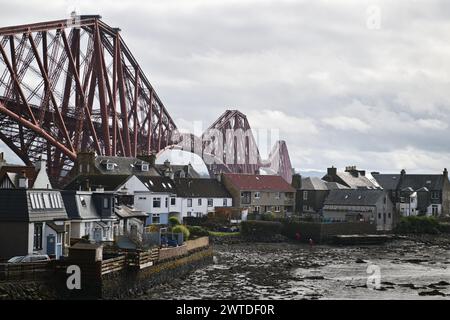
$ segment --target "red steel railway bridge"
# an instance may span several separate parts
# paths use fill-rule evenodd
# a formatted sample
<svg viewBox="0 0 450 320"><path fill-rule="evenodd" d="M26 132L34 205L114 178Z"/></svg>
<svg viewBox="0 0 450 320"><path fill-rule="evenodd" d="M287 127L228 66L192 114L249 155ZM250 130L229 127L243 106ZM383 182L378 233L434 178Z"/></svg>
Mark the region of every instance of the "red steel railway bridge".
<svg viewBox="0 0 450 320"><path fill-rule="evenodd" d="M47 159L50 176L61 178L69 177L79 151L94 151L98 155L125 157L133 157L143 154L157 154L173 147L196 153L203 158L210 173L229 172L253 173L261 168L266 168L269 172L280 175L290 182L292 177L292 170L286 143L277 140L268 160L262 160L246 116L237 110L228 110L209 128L222 133L224 141L221 146L229 150L243 149L243 156L226 157L212 148L213 142L204 140L207 133L198 138L188 134L179 134L175 123L120 34L120 29L105 24L98 15L73 16L67 19L0 28L0 139L29 166L40 158ZM251 132L243 139L224 139L231 129Z"/></svg>

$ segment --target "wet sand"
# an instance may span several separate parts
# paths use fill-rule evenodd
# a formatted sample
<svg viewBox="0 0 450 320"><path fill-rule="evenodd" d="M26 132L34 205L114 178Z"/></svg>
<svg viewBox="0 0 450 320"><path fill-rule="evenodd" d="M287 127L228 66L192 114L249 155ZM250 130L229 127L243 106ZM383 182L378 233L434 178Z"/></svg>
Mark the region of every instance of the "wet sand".
<svg viewBox="0 0 450 320"><path fill-rule="evenodd" d="M288 243L269 244L265 243L246 243L214 246L214 263L190 274L183 279L174 279L172 283L153 288L137 299L326 299L450 299L450 247L446 245L433 245L407 240L397 240L386 244L375 246L353 246L349 247L331 246L315 246L311 249L308 245ZM367 287L368 265L375 265L379 267L381 278L380 288L376 289Z"/></svg>

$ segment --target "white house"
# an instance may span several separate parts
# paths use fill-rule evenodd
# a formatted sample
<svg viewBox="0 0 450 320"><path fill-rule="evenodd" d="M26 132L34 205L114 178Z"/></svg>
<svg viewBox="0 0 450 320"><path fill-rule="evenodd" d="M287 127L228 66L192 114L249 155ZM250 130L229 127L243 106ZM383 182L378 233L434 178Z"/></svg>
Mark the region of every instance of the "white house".
<svg viewBox="0 0 450 320"><path fill-rule="evenodd" d="M214 212L216 207L232 207L233 205L231 196L224 186L220 182L215 179L181 178L175 178L174 180L177 193L177 201L178 205L177 210L179 210L180 218L184 219L186 217L201 217L206 215L210 212Z"/></svg>
<svg viewBox="0 0 450 320"><path fill-rule="evenodd" d="M35 167L31 166L10 165L5 162L1 153L0 156L0 258L9 258L16 255L25 255L33 253L46 254L57 259L66 254L70 244L67 235L70 230L70 225L60 191L53 189L47 174L45 161L38 161Z"/></svg>
<svg viewBox="0 0 450 320"><path fill-rule="evenodd" d="M101 191L71 191L67 190L62 192L63 198L67 213L71 221L71 232L70 237L79 239L85 237L96 242L109 242L114 241L114 228L116 220L114 213L114 193Z"/></svg>
<svg viewBox="0 0 450 320"><path fill-rule="evenodd" d="M180 203L176 196L176 191L174 181L168 177L154 176L140 176L131 179L128 181L129 185L133 184L135 186L134 195L134 207L148 214L148 216L146 224L168 224L168 219L170 214L176 215L179 211Z"/></svg>

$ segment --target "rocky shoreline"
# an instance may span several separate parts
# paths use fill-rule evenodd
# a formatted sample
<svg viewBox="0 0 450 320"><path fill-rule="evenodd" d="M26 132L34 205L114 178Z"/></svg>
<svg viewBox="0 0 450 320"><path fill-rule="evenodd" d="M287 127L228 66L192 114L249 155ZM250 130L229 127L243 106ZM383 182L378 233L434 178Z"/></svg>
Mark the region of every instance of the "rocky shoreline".
<svg viewBox="0 0 450 320"><path fill-rule="evenodd" d="M418 236L407 235L383 245L361 246L334 246L324 245L312 246L290 242L266 243L247 243L237 237L223 241L214 241L214 264L198 270L161 288L155 288L138 299L361 299L450 299L450 255L449 250L450 238L439 236ZM376 291L367 287L367 267L373 263L381 268L381 285Z"/></svg>

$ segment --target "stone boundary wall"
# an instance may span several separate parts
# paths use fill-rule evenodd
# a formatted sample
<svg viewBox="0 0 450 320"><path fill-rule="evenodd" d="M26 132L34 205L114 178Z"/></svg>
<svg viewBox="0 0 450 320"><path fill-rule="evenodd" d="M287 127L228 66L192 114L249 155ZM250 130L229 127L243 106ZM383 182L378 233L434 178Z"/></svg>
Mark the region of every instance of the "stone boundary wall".
<svg viewBox="0 0 450 320"><path fill-rule="evenodd" d="M326 223L304 222L290 222L283 225L283 233L287 238L296 239L296 232L300 233L300 242L308 242L310 238L316 243L321 243L329 241L333 236L338 235L361 234L377 234L376 224L372 224L360 222L346 222Z"/></svg>
<svg viewBox="0 0 450 320"><path fill-rule="evenodd" d="M167 260L173 259L188 254L187 244L184 244L184 245L176 247L164 248L160 249L158 262L161 262Z"/></svg>
<svg viewBox="0 0 450 320"><path fill-rule="evenodd" d="M105 275L102 279L102 299L125 299L144 294L146 290L148 290L155 286L172 281L175 278L180 278L201 267L212 262L213 253L212 248L208 247L203 250L175 259L162 262L147 268L135 271L126 270Z"/></svg>
<svg viewBox="0 0 450 320"><path fill-rule="evenodd" d="M186 242L188 252L189 251L193 251L200 248L207 247L209 246L209 237L205 236L206 237L201 237L197 239L193 240L190 240Z"/></svg>

